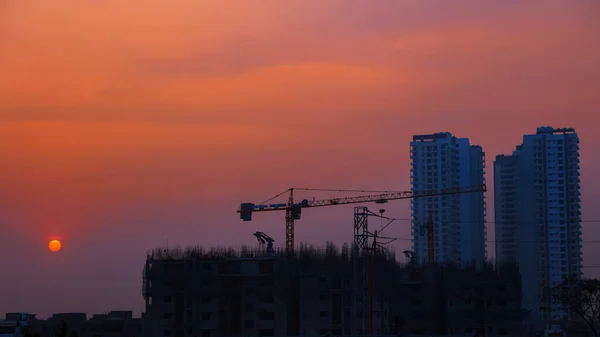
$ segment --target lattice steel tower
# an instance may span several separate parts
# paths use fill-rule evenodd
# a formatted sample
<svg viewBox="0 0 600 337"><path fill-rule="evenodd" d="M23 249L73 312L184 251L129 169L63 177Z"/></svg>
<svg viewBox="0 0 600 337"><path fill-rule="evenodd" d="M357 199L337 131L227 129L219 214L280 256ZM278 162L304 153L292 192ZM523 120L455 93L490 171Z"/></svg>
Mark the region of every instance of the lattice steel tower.
<svg viewBox="0 0 600 337"><path fill-rule="evenodd" d="M354 305L353 334L365 335L367 328L367 290L368 292L366 261L368 245L368 220L369 212L367 207L354 207L354 239L353 250L354 280L354 297L353 301Z"/></svg>

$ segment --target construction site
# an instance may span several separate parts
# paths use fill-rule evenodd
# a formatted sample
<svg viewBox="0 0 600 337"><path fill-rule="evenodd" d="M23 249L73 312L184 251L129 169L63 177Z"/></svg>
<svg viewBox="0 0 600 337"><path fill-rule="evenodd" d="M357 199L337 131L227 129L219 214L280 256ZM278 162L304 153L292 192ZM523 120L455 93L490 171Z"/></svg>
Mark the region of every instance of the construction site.
<svg viewBox="0 0 600 337"><path fill-rule="evenodd" d="M304 244L296 245L294 241L294 222L300 219L303 208L372 203L382 204L392 200L420 198L436 198L465 193L484 193L485 185L416 192L389 192L341 198L295 202L293 188L273 198L289 193L287 203L243 203L238 211L241 221L252 221L255 212L285 211L285 247L277 248L271 236L259 231L254 233L259 246L236 249L195 247L157 248L148 253L143 274L143 292L145 308L142 318L145 337L314 336L434 336L443 335L466 336L520 336L526 333L520 323L526 318L521 306L520 276L515 266L460 266L435 263L434 224L430 219L423 234L427 239L427 263L419 263L415 253L407 250L402 252L409 262L397 262L394 251L385 246L395 239L383 236L383 232L395 219L383 216L383 210L374 213L364 206L354 207L354 241L337 248L332 242L320 248ZM371 216L387 220L387 224L373 231L368 228Z"/></svg>

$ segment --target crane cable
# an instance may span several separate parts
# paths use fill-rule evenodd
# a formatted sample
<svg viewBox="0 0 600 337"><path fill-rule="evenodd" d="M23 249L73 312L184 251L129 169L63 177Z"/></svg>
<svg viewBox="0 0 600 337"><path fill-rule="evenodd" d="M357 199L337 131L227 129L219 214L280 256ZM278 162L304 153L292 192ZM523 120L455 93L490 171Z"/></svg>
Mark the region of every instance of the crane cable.
<svg viewBox="0 0 600 337"><path fill-rule="evenodd" d="M361 193L401 193L400 191L378 190L370 190L348 189L334 189L314 188L290 188L260 203L261 204L265 204L281 196L286 193L290 192L292 190L312 191L329 192L338 192Z"/></svg>
<svg viewBox="0 0 600 337"><path fill-rule="evenodd" d="M291 191L291 189L288 189L284 191L264 201L259 204L265 204L276 198L277 198L286 193Z"/></svg>

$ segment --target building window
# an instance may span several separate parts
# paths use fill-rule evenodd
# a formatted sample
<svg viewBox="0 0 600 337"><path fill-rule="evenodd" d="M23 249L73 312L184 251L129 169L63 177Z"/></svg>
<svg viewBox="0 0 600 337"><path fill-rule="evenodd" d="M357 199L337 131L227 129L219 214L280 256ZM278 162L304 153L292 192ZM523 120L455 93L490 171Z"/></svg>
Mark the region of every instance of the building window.
<svg viewBox="0 0 600 337"><path fill-rule="evenodd" d="M246 320L245 323L245 328L250 329L254 328L254 321L252 320Z"/></svg>
<svg viewBox="0 0 600 337"><path fill-rule="evenodd" d="M320 317L324 318L328 316L328 312L326 311L320 311Z"/></svg>
<svg viewBox="0 0 600 337"><path fill-rule="evenodd" d="M411 299L409 303L410 303L410 306L418 306L422 305L423 301L420 299Z"/></svg>
<svg viewBox="0 0 600 337"><path fill-rule="evenodd" d="M265 287L273 286L274 285L274 281L272 277L268 276L264 277L262 277L259 282L259 285Z"/></svg>
<svg viewBox="0 0 600 337"><path fill-rule="evenodd" d="M210 320L211 316L211 314L207 312L203 312L205 313L202 313L202 320Z"/></svg>
<svg viewBox="0 0 600 337"><path fill-rule="evenodd" d="M165 296L164 298L164 302L169 303L171 302L171 296Z"/></svg>
<svg viewBox="0 0 600 337"><path fill-rule="evenodd" d="M171 336L171 331L169 330L164 330L163 335L163 336L167 337Z"/></svg>
<svg viewBox="0 0 600 337"><path fill-rule="evenodd" d="M259 273L262 274L270 274L274 272L274 263L271 261L264 261L259 263Z"/></svg>
<svg viewBox="0 0 600 337"><path fill-rule="evenodd" d="M274 331L274 329L260 329L259 332L259 337L273 337L275 336Z"/></svg>
<svg viewBox="0 0 600 337"><path fill-rule="evenodd" d="M259 315L259 320L274 320L274 313L272 312L260 312Z"/></svg>
<svg viewBox="0 0 600 337"><path fill-rule="evenodd" d="M203 304L207 304L211 302L211 297L209 296L203 296L202 298L202 302Z"/></svg>
<svg viewBox="0 0 600 337"><path fill-rule="evenodd" d="M259 301L262 303L273 303L274 301L274 297L271 295L263 295L259 297Z"/></svg>
<svg viewBox="0 0 600 337"><path fill-rule="evenodd" d="M164 319L171 319L172 317L172 313L164 313Z"/></svg>

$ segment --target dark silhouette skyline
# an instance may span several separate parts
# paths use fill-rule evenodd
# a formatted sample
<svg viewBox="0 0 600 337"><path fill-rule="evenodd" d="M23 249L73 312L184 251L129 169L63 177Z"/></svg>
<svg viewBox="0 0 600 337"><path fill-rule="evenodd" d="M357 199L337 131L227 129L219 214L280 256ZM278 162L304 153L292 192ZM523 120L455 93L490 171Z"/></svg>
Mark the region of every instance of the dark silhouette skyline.
<svg viewBox="0 0 600 337"><path fill-rule="evenodd" d="M487 157L486 179L491 187L493 158L508 153L538 126L574 127L581 138L581 186L585 276L600 276L599 211L594 202L600 198L600 159L594 154L600 143L596 128L600 106L600 45L600 6L595 2L573 1L483 3L469 0L425 4L419 2L299 1L285 2L266 0L250 6L244 1L184 1L167 5L158 0L82 2L9 1L1 8L0 43L7 46L0 55L0 212L2 216L0 242L0 311L27 311L46 316L53 312L99 312L124 309L139 313L142 308L141 276L146 250L166 245L238 246L257 242L252 233L261 231L273 237L278 248L285 242L281 214L265 215L249 224L241 222L235 210L243 201L259 202L289 187L392 190L409 191L409 145L412 135L448 131L481 145ZM352 236L352 206L308 211L296 228L296 241L315 244L351 242ZM409 202L399 201L386 204L386 216L410 218ZM488 252L493 252L493 189L487 188ZM401 221L386 230L389 237L410 238L410 221ZM55 236L64 244L59 253L48 252L48 241ZM397 253L410 247L409 239L394 242ZM325 198L333 194L306 193L298 198Z"/></svg>

